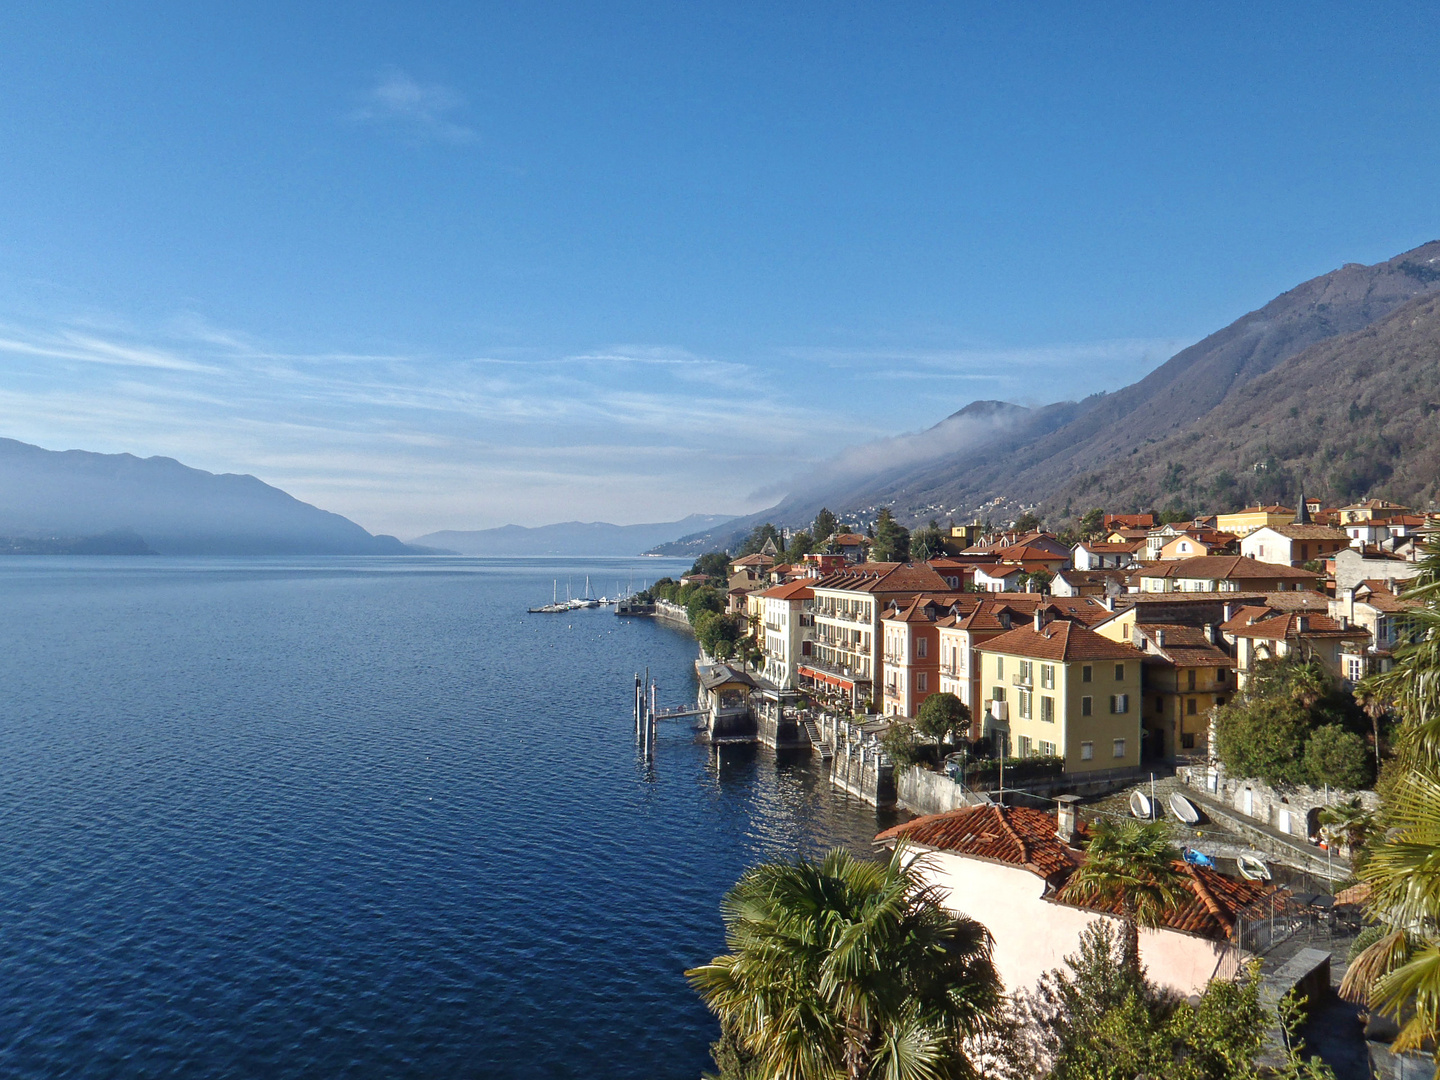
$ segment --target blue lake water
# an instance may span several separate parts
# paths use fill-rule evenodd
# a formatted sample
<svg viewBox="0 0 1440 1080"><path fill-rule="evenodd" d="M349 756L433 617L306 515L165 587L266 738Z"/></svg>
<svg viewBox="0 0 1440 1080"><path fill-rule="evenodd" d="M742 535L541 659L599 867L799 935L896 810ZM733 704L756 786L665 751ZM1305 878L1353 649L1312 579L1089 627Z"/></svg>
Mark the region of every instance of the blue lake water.
<svg viewBox="0 0 1440 1080"><path fill-rule="evenodd" d="M619 618L606 609L533 617L522 612L589 574L597 595L681 567L656 560L310 559L5 559L0 572L0 1077L698 1077L715 1029L681 974L723 947L717 901L749 863L842 843L865 849L885 818L831 790L811 762L740 748L716 757L682 721L662 726L653 767L636 760L632 722L633 673L651 667L664 705L693 700L693 641L650 620Z"/></svg>

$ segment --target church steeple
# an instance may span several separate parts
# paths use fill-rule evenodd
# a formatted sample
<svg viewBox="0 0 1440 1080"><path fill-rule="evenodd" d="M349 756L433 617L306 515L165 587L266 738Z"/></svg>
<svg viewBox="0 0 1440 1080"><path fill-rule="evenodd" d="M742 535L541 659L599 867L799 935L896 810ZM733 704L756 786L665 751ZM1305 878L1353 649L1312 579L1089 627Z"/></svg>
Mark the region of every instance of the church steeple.
<svg viewBox="0 0 1440 1080"><path fill-rule="evenodd" d="M1302 490L1300 494L1298 506L1293 524L1310 524L1311 520L1306 499Z"/></svg>

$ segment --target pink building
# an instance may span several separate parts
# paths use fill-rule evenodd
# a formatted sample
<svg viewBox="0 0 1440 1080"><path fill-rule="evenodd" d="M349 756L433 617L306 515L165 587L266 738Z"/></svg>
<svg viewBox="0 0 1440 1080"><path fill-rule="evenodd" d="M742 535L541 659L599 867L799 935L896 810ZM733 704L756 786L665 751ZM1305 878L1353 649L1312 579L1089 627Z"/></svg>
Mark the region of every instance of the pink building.
<svg viewBox="0 0 1440 1080"><path fill-rule="evenodd" d="M922 877L941 891L943 906L981 922L995 938L994 962L1007 990L1032 989L1045 972L1063 965L1065 956L1076 953L1081 932L1096 919L1113 918L1119 913L1060 902L1058 892L1085 857L1080 845L1087 833L1071 806L1063 802L1058 814L1028 808L979 805L919 818L880 833L876 840L891 848L903 841L917 856ZM1181 863L1193 899L1174 912L1162 928L1141 930L1141 956L1150 978L1185 995L1201 993L1213 978L1233 978L1248 957L1231 941L1241 920L1261 919L1275 889Z"/></svg>

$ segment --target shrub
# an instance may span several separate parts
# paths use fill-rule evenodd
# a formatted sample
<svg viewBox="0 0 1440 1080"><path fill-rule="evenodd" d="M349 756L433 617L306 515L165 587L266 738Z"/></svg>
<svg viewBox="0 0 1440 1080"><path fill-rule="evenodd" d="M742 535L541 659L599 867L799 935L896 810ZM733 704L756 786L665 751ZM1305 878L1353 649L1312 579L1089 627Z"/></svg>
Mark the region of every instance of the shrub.
<svg viewBox="0 0 1440 1080"><path fill-rule="evenodd" d="M1303 755L1310 724L1309 711L1299 702L1288 696L1255 700L1243 700L1219 710L1216 727L1216 752L1231 775L1257 778L1269 784L1291 784L1303 782L1306 777Z"/></svg>
<svg viewBox="0 0 1440 1080"><path fill-rule="evenodd" d="M1303 760L1304 771L1309 783L1315 786L1328 785L1346 790L1356 790L1368 786L1374 779L1373 762L1363 738L1337 724L1327 724L1316 729L1306 742Z"/></svg>
<svg viewBox="0 0 1440 1080"><path fill-rule="evenodd" d="M904 768L918 763L922 758L921 747L915 730L909 722L901 720L895 720L880 738L880 745L897 768Z"/></svg>

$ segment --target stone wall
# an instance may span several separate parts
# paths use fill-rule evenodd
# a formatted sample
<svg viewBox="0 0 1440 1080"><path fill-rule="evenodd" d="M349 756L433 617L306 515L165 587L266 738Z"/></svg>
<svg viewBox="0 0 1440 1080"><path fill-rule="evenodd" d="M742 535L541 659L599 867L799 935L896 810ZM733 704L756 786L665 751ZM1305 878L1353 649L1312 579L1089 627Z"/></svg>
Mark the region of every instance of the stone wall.
<svg viewBox="0 0 1440 1080"><path fill-rule="evenodd" d="M807 749L811 747L809 736L799 722L794 710L782 710L777 718L771 710L761 709L753 709L759 741L763 744L776 749Z"/></svg>
<svg viewBox="0 0 1440 1080"><path fill-rule="evenodd" d="M982 797L971 793L963 786L944 775L911 765L899 775L897 782L897 801L899 806L919 815L942 813L965 806L978 804L984 801Z"/></svg>
<svg viewBox="0 0 1440 1080"><path fill-rule="evenodd" d="M847 743L838 748L831 764L830 778L833 785L880 809L895 806L897 799L894 767L884 756L878 747L861 744Z"/></svg>
<svg viewBox="0 0 1440 1080"><path fill-rule="evenodd" d="M1281 789L1274 788L1256 779L1228 777L1222 765L1181 766L1176 774L1184 783L1202 793L1211 800L1247 819L1276 830L1303 843L1316 833L1318 813L1326 807L1345 803L1358 796L1363 806L1371 810L1379 808L1379 796L1373 791L1354 792L1331 788L1314 788L1304 785Z"/></svg>

